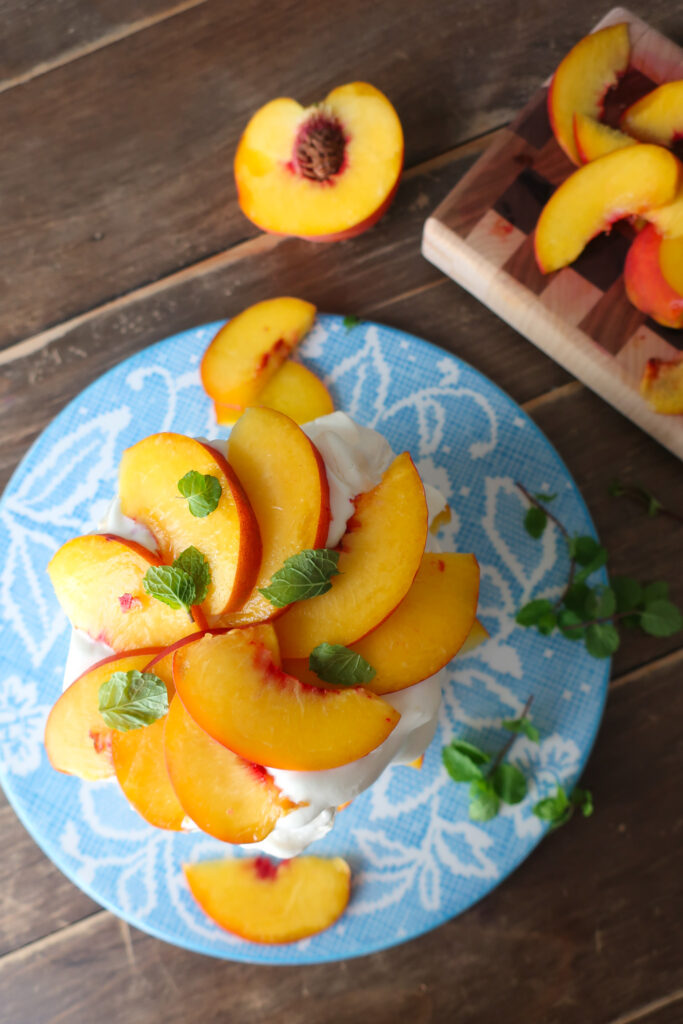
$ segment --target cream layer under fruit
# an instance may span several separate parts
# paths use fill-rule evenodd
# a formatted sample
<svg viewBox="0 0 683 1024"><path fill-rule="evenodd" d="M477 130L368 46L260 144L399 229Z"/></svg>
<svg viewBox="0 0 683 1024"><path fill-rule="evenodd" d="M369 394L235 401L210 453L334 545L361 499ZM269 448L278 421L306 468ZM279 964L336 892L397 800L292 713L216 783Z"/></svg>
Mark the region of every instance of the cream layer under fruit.
<svg viewBox="0 0 683 1024"><path fill-rule="evenodd" d="M434 736L441 699L442 672L416 685L382 697L400 712L401 718L387 739L377 748L362 758L334 769L306 772L267 768L276 783L293 802L307 804L279 819L273 832L265 840L248 846L281 858L293 857L331 830L338 807L353 799L370 786L389 764L408 764L422 754ZM336 412L302 425L302 429L316 446L324 462L330 490L331 518L326 545L333 548L340 542L354 509L353 497L376 487L395 455L385 438L375 430L361 426L344 413ZM112 649L79 630L73 630L64 675L64 688L94 664L113 653ZM145 527L122 515L117 495L98 529L132 540L153 551L157 548L154 537ZM430 484L425 484L429 522L447 505L444 496ZM227 441L209 440L209 444L222 454L226 455ZM427 550L436 550L434 537L428 534Z"/></svg>

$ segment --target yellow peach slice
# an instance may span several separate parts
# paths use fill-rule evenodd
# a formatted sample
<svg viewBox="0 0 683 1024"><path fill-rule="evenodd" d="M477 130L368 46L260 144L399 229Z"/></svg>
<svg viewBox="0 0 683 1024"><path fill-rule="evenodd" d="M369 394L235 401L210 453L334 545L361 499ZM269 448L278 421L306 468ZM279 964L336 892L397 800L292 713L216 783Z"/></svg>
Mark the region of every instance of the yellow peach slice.
<svg viewBox="0 0 683 1024"><path fill-rule="evenodd" d="M664 83L648 93L626 110L621 119L621 125L625 131L642 141L668 146L683 136L683 80Z"/></svg>
<svg viewBox="0 0 683 1024"><path fill-rule="evenodd" d="M626 216L643 214L672 200L679 183L679 163L671 153L661 147L639 144L634 146L617 150L576 170L554 192L540 215L535 234L535 248L537 263L542 272L549 273L571 263L581 252L590 239L600 232L609 228L613 222Z"/></svg>
<svg viewBox="0 0 683 1024"><path fill-rule="evenodd" d="M669 361L653 358L648 360L641 383L641 393L656 412L667 415L683 415L683 359Z"/></svg>
<svg viewBox="0 0 683 1024"><path fill-rule="evenodd" d="M412 685L436 673L454 657L471 632L475 618L479 586L479 567L473 555L452 553L442 554L424 554L416 577L406 596L390 616L363 638L351 645L351 649L363 657L376 671L376 676L365 686L377 694L391 693ZM293 676L320 685L305 659L284 659L284 669Z"/></svg>
<svg viewBox="0 0 683 1024"><path fill-rule="evenodd" d="M177 799L187 815L201 830L225 842L242 844L260 841L270 834L278 819L296 806L284 796L264 768L237 755L207 734L186 711L177 695L172 701L165 724L164 741L166 765Z"/></svg>
<svg viewBox="0 0 683 1024"><path fill-rule="evenodd" d="M208 861L182 865L193 896L210 918L227 931L253 942L273 944L296 941L318 933L332 925L345 910L350 894L350 868L341 858L327 859L310 856L303 856L276 864L264 857Z"/></svg>
<svg viewBox="0 0 683 1024"><path fill-rule="evenodd" d="M91 781L111 777L114 773L111 744L112 730L105 723L99 711L99 688L116 672L143 671L157 650L151 648L111 656L101 661L76 679L57 700L48 717L45 732L45 747L50 762L56 770Z"/></svg>
<svg viewBox="0 0 683 1024"><path fill-rule="evenodd" d="M683 328L683 250L683 238L663 241L653 225L648 225L633 241L627 254L624 270L624 284L629 300L640 310L662 325L677 328ZM646 390L650 385L650 376L644 386Z"/></svg>
<svg viewBox="0 0 683 1024"><path fill-rule="evenodd" d="M265 231L327 241L354 236L374 224L388 207L396 191L403 164L403 134L399 118L387 97L368 83L356 82L334 89L321 104L305 109L293 99L281 98L269 102L252 116L240 141L235 158L234 169L240 207L250 220Z"/></svg>
<svg viewBox="0 0 683 1024"><path fill-rule="evenodd" d="M662 273L666 281L679 295L683 296L683 239L679 237L674 239L663 239L660 246L659 259Z"/></svg>
<svg viewBox="0 0 683 1024"><path fill-rule="evenodd" d="M227 457L241 481L259 525L263 554L254 589L240 609L220 617L219 625L249 624L270 619L280 612L258 590L268 585L273 574L280 569L287 558L303 550L320 547L325 544L330 522L329 488L324 464L316 448L303 431L286 415L271 409L254 407L247 410L231 432Z"/></svg>
<svg viewBox="0 0 683 1024"><path fill-rule="evenodd" d="M475 619L472 628L465 641L458 653L459 656L466 654L475 649L485 642L490 636L489 632L479 619Z"/></svg>
<svg viewBox="0 0 683 1024"><path fill-rule="evenodd" d="M205 627L205 620L199 608L193 607L191 619L183 609L175 610L146 593L143 587L143 578L150 567L162 564L160 559L138 544L112 535L88 535L73 539L62 546L53 557L48 566L48 572L59 601L72 625L119 652L155 645L166 646L192 632Z"/></svg>
<svg viewBox="0 0 683 1024"><path fill-rule="evenodd" d="M578 164L580 159L575 142L573 120L575 114L583 114L599 121L605 93L617 83L619 76L627 70L630 54L629 32L627 23L620 23L592 33L580 40L564 58L555 72L548 94L548 110L552 128L558 143L573 162Z"/></svg>
<svg viewBox="0 0 683 1024"><path fill-rule="evenodd" d="M305 771L334 768L364 756L385 740L400 719L399 712L361 686L336 690L313 687L289 676L274 663L271 652L258 639L257 627L233 630L218 636L208 636L177 651L174 657L174 679L177 692L186 709L199 726L220 743L249 761L275 768Z"/></svg>
<svg viewBox="0 0 683 1024"><path fill-rule="evenodd" d="M207 615L216 615L240 606L252 589L260 561L261 553L258 525L243 489L234 471L223 456L207 444L179 434L159 433L146 438L124 452L120 465L119 482L120 503L123 514L147 526L156 538L165 561L171 562L190 546L195 546L208 561L211 579L203 609ZM179 491L179 481L191 471L214 477L220 483L221 493L215 510L201 517L192 514L188 500Z"/></svg>
<svg viewBox="0 0 683 1024"><path fill-rule="evenodd" d="M636 140L622 132L612 128L605 124L583 114L574 114L574 131L576 147L581 163L588 163L618 149L636 145Z"/></svg>
<svg viewBox="0 0 683 1024"><path fill-rule="evenodd" d="M253 404L277 410L286 414L299 425L333 412L334 404L329 391L316 375L301 364L287 360L273 376L259 393ZM214 406L217 422L223 425L233 425L244 411L243 407L225 405L215 402Z"/></svg>
<svg viewBox="0 0 683 1024"><path fill-rule="evenodd" d="M683 179L672 201L662 206L644 212L643 216L650 222L665 239L680 239L683 235Z"/></svg>
<svg viewBox="0 0 683 1024"><path fill-rule="evenodd" d="M342 540L338 567L340 575L333 577L331 589L322 595L291 605L277 621L276 627L283 658L307 658L312 650L322 642L349 645L379 625L398 605L408 592L419 568L426 541L428 521L424 487L407 451L393 461L376 487L356 499L356 508Z"/></svg>
<svg viewBox="0 0 683 1024"><path fill-rule="evenodd" d="M205 352L200 368L202 383L207 393L215 402L230 406L245 407L257 401L259 393L313 326L316 309L311 303L292 297L282 297L263 301L249 307L230 320L216 335Z"/></svg>

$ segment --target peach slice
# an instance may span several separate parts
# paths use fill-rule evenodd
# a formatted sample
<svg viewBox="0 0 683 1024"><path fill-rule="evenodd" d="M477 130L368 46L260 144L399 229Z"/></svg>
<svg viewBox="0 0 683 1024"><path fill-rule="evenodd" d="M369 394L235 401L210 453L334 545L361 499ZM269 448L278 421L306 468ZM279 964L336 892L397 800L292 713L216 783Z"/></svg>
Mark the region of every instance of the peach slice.
<svg viewBox="0 0 683 1024"><path fill-rule="evenodd" d="M641 383L641 393L656 412L668 415L678 415L683 414L683 359L669 361L653 358L648 360Z"/></svg>
<svg viewBox="0 0 683 1024"><path fill-rule="evenodd" d="M477 648L488 639L490 635L487 629L479 619L475 619L471 630L457 655L463 655Z"/></svg>
<svg viewBox="0 0 683 1024"><path fill-rule="evenodd" d="M537 263L543 273L549 273L571 263L581 252L590 239L600 232L609 228L613 222L627 216L642 214L673 200L679 181L679 163L670 152L657 146L639 144L634 146L617 150L576 170L554 192L540 215L535 234L535 248Z"/></svg>
<svg viewBox="0 0 683 1024"><path fill-rule="evenodd" d="M424 488L410 456L406 451L393 461L376 487L356 499L356 506L341 542L341 552L338 565L340 575L333 577L331 589L322 595L292 604L276 622L283 658L307 658L312 650L322 642L349 645L379 625L398 605L408 592L419 568L426 541L428 521Z"/></svg>
<svg viewBox="0 0 683 1024"><path fill-rule="evenodd" d="M264 857L216 860L182 865L193 896L210 918L227 931L253 942L264 943L284 943L299 940L318 933L331 926L345 910L350 896L350 868L341 858L327 859L311 856L302 856L276 864Z"/></svg>
<svg viewBox="0 0 683 1024"><path fill-rule="evenodd" d="M259 525L263 552L260 567L253 591L239 610L221 617L220 625L246 624L271 619L280 612L257 589L266 587L287 558L303 550L324 546L330 523L329 488L324 463L316 448L306 435L289 417L272 409L255 407L247 410L231 432L228 450L229 461L240 478Z"/></svg>
<svg viewBox="0 0 683 1024"><path fill-rule="evenodd" d="M143 671L158 649L149 648L111 656L99 662L71 683L53 706L47 719L44 742L49 760L56 770L91 781L111 777L114 773L111 744L112 730L105 723L99 711L99 688L116 672Z"/></svg>
<svg viewBox="0 0 683 1024"><path fill-rule="evenodd" d="M622 132L583 114L574 114L574 132L576 147L581 163L588 163L616 150L636 145L636 140Z"/></svg>
<svg viewBox="0 0 683 1024"><path fill-rule="evenodd" d="M317 240L331 241L356 235L374 224L389 206L397 188L403 164L403 133L398 116L387 97L368 83L356 82L333 89L321 104L306 109L288 97L273 100L257 111L248 123L237 149L234 166L240 208L251 221L265 231Z"/></svg>
<svg viewBox="0 0 683 1024"><path fill-rule="evenodd" d="M663 240L653 225L648 225L633 241L627 254L624 270L624 282L628 297L635 306L661 324L668 327L683 328L683 247L683 239ZM666 261L666 271L663 263L663 255Z"/></svg>
<svg viewBox="0 0 683 1024"><path fill-rule="evenodd" d="M243 408L257 401L259 393L313 326L317 308L310 303L294 297L282 297L263 301L249 307L230 320L217 334L209 345L203 357L200 370L202 383L209 396L217 403Z"/></svg>
<svg viewBox="0 0 683 1024"><path fill-rule="evenodd" d="M205 832L225 842L242 844L260 841L270 834L278 819L297 806L284 796L264 768L237 755L207 734L186 711L177 695L172 701L165 723L164 744L167 770L177 799L189 818Z"/></svg>
<svg viewBox="0 0 683 1024"><path fill-rule="evenodd" d="M310 686L288 675L275 664L268 648L258 640L258 627L232 630L221 635L208 636L177 651L174 657L173 673L177 692L186 709L199 726L217 741L247 760L275 768L306 771L334 768L362 757L383 742L398 722L400 715L393 707L361 686L334 690Z"/></svg>
<svg viewBox="0 0 683 1024"><path fill-rule="evenodd" d="M645 212L644 217L655 226L658 232L666 239L678 239L683 237L683 178L676 194L671 202L664 205Z"/></svg>
<svg viewBox="0 0 683 1024"><path fill-rule="evenodd" d="M120 465L119 482L120 503L123 514L147 526L156 538L165 561L170 562L188 547L195 546L208 561L211 578L203 608L208 615L216 615L240 606L252 589L261 557L261 549L258 525L243 489L234 471L223 456L207 444L179 434L159 433L146 438L124 452ZM202 518L192 514L188 501L179 491L179 481L190 471L214 477L220 484L221 491L216 508Z"/></svg>
<svg viewBox="0 0 683 1024"><path fill-rule="evenodd" d="M626 110L621 119L621 124L625 131L642 141L668 146L683 136L683 79L663 84L648 93Z"/></svg>
<svg viewBox="0 0 683 1024"><path fill-rule="evenodd" d="M558 143L573 162L578 164L580 159L574 136L573 118L575 114L583 114L599 121L602 109L604 95L627 69L630 55L629 31L627 23L620 23L592 33L580 40L564 58L554 74L548 94L548 112L553 131Z"/></svg>
<svg viewBox="0 0 683 1024"><path fill-rule="evenodd" d="M333 412L334 404L331 395L320 379L311 371L301 364L288 360L282 365L259 393L253 404L273 409L286 414L299 425ZM221 425L233 425L245 409L241 407L213 403L217 421Z"/></svg>
<svg viewBox="0 0 683 1024"><path fill-rule="evenodd" d="M73 626L86 632L93 638L104 642L118 652L155 645L166 646L189 633L206 626L200 608L192 608L192 619L183 609L175 610L146 593L143 587L143 578L149 567L161 565L161 560L140 545L112 535L87 535L70 540L58 550L48 565L48 572L59 601Z"/></svg>
<svg viewBox="0 0 683 1024"><path fill-rule="evenodd" d="M473 554L442 554L426 553L423 557L416 577L406 596L390 616L362 639L351 645L351 649L362 656L376 671L375 677L365 685L379 695L397 691L414 684L436 673L454 657L471 632L475 619L479 586L479 567ZM285 659L284 667L291 675L319 685L317 678L308 668L307 659Z"/></svg>

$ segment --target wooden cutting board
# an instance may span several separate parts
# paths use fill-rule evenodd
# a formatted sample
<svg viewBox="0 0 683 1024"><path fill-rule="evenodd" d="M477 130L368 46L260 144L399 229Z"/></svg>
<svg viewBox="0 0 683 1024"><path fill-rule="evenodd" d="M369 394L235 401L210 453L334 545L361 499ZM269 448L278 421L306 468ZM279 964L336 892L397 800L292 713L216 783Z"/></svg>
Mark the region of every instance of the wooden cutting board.
<svg viewBox="0 0 683 1024"><path fill-rule="evenodd" d="M427 258L542 350L683 460L683 416L664 416L653 411L638 392L644 365L649 357L679 358L683 347L683 331L662 327L635 309L626 297L622 272L626 253L635 230L623 220L610 233L596 237L572 265L547 276L537 269L533 249L533 234L540 211L555 187L575 169L553 137L547 112L547 83L536 94L511 125L503 131L424 224L422 251ZM629 103L662 82L683 78L683 50L624 8L614 8L592 31L623 21L629 22L632 48L631 67L620 88L622 103Z"/></svg>

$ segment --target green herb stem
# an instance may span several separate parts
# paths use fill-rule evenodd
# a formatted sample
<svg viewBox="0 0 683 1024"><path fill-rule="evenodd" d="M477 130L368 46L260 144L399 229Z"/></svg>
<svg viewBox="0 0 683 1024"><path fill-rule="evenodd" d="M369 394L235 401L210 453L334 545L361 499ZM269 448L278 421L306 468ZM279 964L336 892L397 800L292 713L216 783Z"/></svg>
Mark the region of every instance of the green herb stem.
<svg viewBox="0 0 683 1024"><path fill-rule="evenodd" d="M557 527L566 540L568 547L571 539L569 533L563 523L548 509L546 505L539 502L518 480L514 484L532 505L542 510L545 514ZM553 607L558 608L563 604L567 594L572 586L576 570L576 561L574 557L570 556L570 564L567 582L563 591L556 601Z"/></svg>
<svg viewBox="0 0 683 1024"><path fill-rule="evenodd" d="M581 629L588 628L589 626L601 624L608 622L613 622L629 616L639 616L643 613L638 610L629 610L615 613L611 615L578 623L568 623L563 626L563 630Z"/></svg>
<svg viewBox="0 0 683 1024"><path fill-rule="evenodd" d="M497 768L507 755L515 742L519 738L517 733L512 733L509 739L500 750L491 764L487 772L487 777L491 777ZM530 694L519 717L522 719L526 718L533 702L533 695Z"/></svg>

